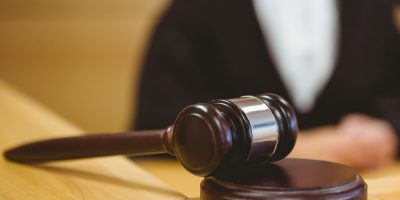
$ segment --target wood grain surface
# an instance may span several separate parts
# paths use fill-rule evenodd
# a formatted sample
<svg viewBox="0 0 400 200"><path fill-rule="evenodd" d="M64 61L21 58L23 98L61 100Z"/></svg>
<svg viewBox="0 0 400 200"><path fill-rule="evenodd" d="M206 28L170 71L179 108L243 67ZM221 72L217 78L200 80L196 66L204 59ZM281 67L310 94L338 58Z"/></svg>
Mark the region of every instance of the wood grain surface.
<svg viewBox="0 0 400 200"><path fill-rule="evenodd" d="M23 165L10 162L0 156L0 198L9 200L18 199L107 199L185 199L185 196L123 157L111 157L52 163L44 165ZM42 105L34 101L30 97L19 92L5 82L0 80L0 152L11 147L29 141L52 137L69 136L81 134L82 130L63 119Z"/></svg>

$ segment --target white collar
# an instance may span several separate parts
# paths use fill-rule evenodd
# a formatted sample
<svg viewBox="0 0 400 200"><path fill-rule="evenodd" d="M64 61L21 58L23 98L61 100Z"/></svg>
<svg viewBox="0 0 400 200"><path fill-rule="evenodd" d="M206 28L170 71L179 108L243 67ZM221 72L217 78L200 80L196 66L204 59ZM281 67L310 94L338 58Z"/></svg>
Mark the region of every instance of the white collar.
<svg viewBox="0 0 400 200"><path fill-rule="evenodd" d="M298 111L307 112L312 109L317 98L327 83L333 72L336 56L336 49L338 34L338 17L337 6L334 0L254 0L254 8L258 21L266 42L279 73Z"/></svg>

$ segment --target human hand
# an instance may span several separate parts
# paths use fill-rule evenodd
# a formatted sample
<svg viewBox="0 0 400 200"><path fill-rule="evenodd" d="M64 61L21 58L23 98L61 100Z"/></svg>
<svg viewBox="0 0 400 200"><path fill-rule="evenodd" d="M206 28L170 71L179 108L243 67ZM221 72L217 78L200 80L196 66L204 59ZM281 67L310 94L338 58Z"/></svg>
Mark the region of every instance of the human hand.
<svg viewBox="0 0 400 200"><path fill-rule="evenodd" d="M364 115L360 114L349 114L343 118L341 122L336 126L325 126L303 131L298 135L298 140L293 150L288 157L292 157L323 160L341 163L355 168L359 170L365 170L380 167L390 163L394 160L397 150L398 140L392 127L385 121Z"/></svg>
<svg viewBox="0 0 400 200"><path fill-rule="evenodd" d="M350 114L345 116L337 127L337 138L338 146L336 150L337 154L341 155L339 161L359 169L368 169L380 167L388 164L394 161L397 152L398 140L394 130L388 122L362 114Z"/></svg>

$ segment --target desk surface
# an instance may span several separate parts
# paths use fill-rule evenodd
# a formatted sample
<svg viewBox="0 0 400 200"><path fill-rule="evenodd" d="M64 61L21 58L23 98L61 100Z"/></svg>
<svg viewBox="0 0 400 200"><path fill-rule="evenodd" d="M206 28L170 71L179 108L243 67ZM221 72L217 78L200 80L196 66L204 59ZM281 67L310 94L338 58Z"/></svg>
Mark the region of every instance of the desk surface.
<svg viewBox="0 0 400 200"><path fill-rule="evenodd" d="M148 173L124 157L116 157L89 159L77 161L60 162L43 165L31 166L18 164L6 161L0 155L0 198L9 200L18 199L104 199L137 199L185 199L185 196L163 182ZM52 137L79 135L83 131L69 123L42 105L34 101L28 96L24 95L0 80L0 151L2 152L7 148L28 141Z"/></svg>
<svg viewBox="0 0 400 200"><path fill-rule="evenodd" d="M108 199L124 199L128 197L132 199L185 199L185 197L198 197L201 178L192 175L185 171L175 160L163 157L137 158L132 162L123 157L98 158L75 161L60 162L37 166L27 166L9 162L0 157L0 199ZM0 149L2 153L5 149L24 142L52 137L77 135L84 132L42 105L0 80ZM368 183L369 200L387 200L400 198L400 162L376 171L360 173Z"/></svg>

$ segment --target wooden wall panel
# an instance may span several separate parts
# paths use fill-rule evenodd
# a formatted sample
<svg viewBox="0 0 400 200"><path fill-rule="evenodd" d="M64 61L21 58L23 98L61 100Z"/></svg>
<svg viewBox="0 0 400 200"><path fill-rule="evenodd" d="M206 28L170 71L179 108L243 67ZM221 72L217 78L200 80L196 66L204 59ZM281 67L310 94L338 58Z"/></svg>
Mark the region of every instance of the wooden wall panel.
<svg viewBox="0 0 400 200"><path fill-rule="evenodd" d="M61 114L87 131L115 131L127 129L132 119L139 68L152 29L162 12L168 4L170 0L126 0L116 1L94 0L74 0L70 1L56 0L39 0L35 1L19 0L0 0L0 77L15 85Z"/></svg>

